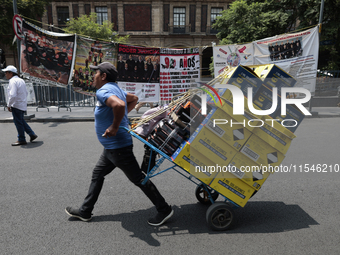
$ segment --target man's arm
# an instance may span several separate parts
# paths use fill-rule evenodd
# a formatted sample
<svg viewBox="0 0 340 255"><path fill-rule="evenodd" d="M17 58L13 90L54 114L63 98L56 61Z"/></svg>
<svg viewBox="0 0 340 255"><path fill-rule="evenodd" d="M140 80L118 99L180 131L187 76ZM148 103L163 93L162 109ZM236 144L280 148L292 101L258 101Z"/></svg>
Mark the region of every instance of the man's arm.
<svg viewBox="0 0 340 255"><path fill-rule="evenodd" d="M15 99L17 95L17 89L16 84L12 81L14 80L10 81L9 80L8 91L8 102L7 107L9 112L13 111L12 110L11 107L15 101Z"/></svg>
<svg viewBox="0 0 340 255"><path fill-rule="evenodd" d="M108 127L103 135L105 137L109 137L114 136L117 134L121 121L123 118L125 114L125 102L117 97L117 96L112 95L105 102L108 107L112 108L114 116L113 124Z"/></svg>
<svg viewBox="0 0 340 255"><path fill-rule="evenodd" d="M127 104L127 108L128 112L129 112L134 109L134 108L136 105L138 101L138 97L137 96L130 93L127 93L126 98Z"/></svg>

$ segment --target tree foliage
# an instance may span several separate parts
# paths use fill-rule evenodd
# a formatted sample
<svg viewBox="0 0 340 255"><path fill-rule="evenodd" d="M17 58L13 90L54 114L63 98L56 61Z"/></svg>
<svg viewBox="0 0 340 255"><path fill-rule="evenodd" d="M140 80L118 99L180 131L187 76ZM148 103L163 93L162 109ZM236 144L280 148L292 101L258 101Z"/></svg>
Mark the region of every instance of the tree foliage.
<svg viewBox="0 0 340 255"><path fill-rule="evenodd" d="M0 27L1 43L6 45L10 45L14 37L14 33L12 23L13 18L14 14L13 7L13 0L0 0L0 22L1 26ZM42 17L45 11L45 8L48 3L52 1L49 0L17 0L17 4L18 14L29 19L36 20ZM30 22L40 26L42 25L38 22L33 22L29 20Z"/></svg>
<svg viewBox="0 0 340 255"><path fill-rule="evenodd" d="M75 33L79 35L86 36L96 39L109 40L122 43L127 43L129 36L120 36L113 31L113 24L107 20L101 25L97 23L97 13L92 13L89 15L82 15L78 18L73 18L69 20L66 24L66 28L64 30L68 33Z"/></svg>
<svg viewBox="0 0 340 255"><path fill-rule="evenodd" d="M236 0L231 4L229 9L223 11L222 16L218 17L214 25L214 28L221 32L216 35L221 41L222 44L244 43L268 37L268 36L275 35L286 32L287 28L291 27L292 19L292 13L283 8L284 6L280 4L281 2L270 0L261 1L245 0Z"/></svg>

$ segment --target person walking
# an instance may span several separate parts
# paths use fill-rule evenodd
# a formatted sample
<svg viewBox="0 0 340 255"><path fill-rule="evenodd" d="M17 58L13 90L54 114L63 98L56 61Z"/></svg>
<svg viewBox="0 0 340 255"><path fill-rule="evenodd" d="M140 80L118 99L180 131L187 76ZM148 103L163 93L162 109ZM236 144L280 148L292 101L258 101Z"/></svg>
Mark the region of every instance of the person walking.
<svg viewBox="0 0 340 255"><path fill-rule="evenodd" d="M134 155L133 150L132 137L126 130L118 128L121 126L128 128L128 119L127 115L135 106L138 100L138 97L119 88L116 82L118 73L114 65L108 62L104 62L97 66L89 66L96 71L94 78L94 86L98 89L96 93L97 98L97 102L95 110L95 130L99 141L104 147L103 151L96 165L93 170L90 186L87 194L80 208L66 207L65 211L69 216L78 218L83 221L90 221L92 218L92 212L96 203L103 186L105 176L112 172L116 167L120 168L131 182L140 188L156 207L157 212L156 216L148 220L148 224L155 226L160 226L173 215L174 211L167 203L154 184L149 179L145 184L141 184L145 178Z"/></svg>
<svg viewBox="0 0 340 255"><path fill-rule="evenodd" d="M18 134L18 140L11 145L14 146L27 145L25 134L25 131L30 137L30 142L34 141L38 137L24 119L24 115L27 109L27 97L28 93L26 87L25 81L18 76L17 68L12 65L10 65L3 69L2 70L9 81L8 90L8 100L7 107L9 112L12 112L13 120L17 130Z"/></svg>

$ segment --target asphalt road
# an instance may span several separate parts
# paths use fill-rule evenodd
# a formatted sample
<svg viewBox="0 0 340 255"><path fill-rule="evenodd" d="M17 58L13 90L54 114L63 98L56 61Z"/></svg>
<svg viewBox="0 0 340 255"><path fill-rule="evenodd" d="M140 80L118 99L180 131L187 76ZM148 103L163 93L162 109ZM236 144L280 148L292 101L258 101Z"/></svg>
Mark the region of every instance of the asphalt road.
<svg viewBox="0 0 340 255"><path fill-rule="evenodd" d="M236 210L236 223L233 229L223 232L211 231L207 226L205 219L207 207L199 203L194 194L196 186L185 178L174 171L168 171L152 179L169 203L173 206L175 213L172 219L162 227L152 227L147 224L146 220L156 212L150 201L117 169L107 177L100 198L95 207L93 220L87 223L72 219L63 211L66 206L79 206L86 195L92 170L102 150L101 146L94 135L94 122L80 122L64 123L50 122L30 124L39 137L34 143L19 147L12 147L11 143L16 141L16 131L13 123L0 123L0 254L149 254L296 254L339 254L340 226L339 220L340 206L339 188L340 184L340 173L333 170L339 163L339 118L304 119L296 133L297 137L293 142L282 164L286 166L294 165L298 172L272 174L255 197L250 199L246 206ZM299 166L327 164L326 172L299 172ZM142 162L143 144L134 139L134 147L137 160Z"/></svg>

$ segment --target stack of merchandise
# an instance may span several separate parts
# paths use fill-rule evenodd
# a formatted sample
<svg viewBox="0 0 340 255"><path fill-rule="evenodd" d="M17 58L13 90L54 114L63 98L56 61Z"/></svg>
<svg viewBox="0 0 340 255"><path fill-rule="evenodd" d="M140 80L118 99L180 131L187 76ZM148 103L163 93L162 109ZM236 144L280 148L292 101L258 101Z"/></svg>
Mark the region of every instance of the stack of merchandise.
<svg viewBox="0 0 340 255"><path fill-rule="evenodd" d="M148 142L169 156L171 156L180 146L187 137L187 132L181 128L177 125L176 125L174 121L168 118L164 118L158 123L155 128L150 134L148 138Z"/></svg>
<svg viewBox="0 0 340 255"><path fill-rule="evenodd" d="M256 116L246 109L244 115L233 115L233 96L229 90L219 88L218 92L222 100L222 104L211 105L208 114L198 126L196 122L201 120L199 109L195 115L190 115L194 123L190 129L190 136L171 156L173 161L198 179L241 207L245 206L249 198L260 189L269 175L279 167L287 152L291 143L295 136L292 132L296 130L298 125L290 130L281 125L281 120L294 118L299 125L303 118L303 114L296 108L292 106L287 106L287 116L280 116L280 108L269 116ZM254 109L268 109L269 103L265 100L270 100L271 91L272 87L287 87L295 85L296 80L275 65L257 67L253 70L243 66L239 66L229 71L220 84L230 84L239 87L245 96L244 100L247 101L247 87L253 87L253 93Z"/></svg>

